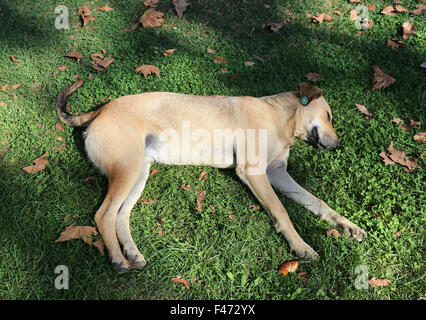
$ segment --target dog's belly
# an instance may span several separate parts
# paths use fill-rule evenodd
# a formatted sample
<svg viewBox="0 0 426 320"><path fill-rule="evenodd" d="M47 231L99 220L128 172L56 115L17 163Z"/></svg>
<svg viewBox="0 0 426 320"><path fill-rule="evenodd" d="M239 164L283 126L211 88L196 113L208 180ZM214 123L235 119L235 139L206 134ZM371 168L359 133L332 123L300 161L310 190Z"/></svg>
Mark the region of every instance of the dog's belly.
<svg viewBox="0 0 426 320"><path fill-rule="evenodd" d="M205 165L220 168L228 168L235 167L235 161L233 145L220 145L212 143L205 143L205 141L190 143L180 143L177 141L171 141L165 142L156 137L150 137L146 138L145 155L145 161L150 162L155 162L170 165Z"/></svg>

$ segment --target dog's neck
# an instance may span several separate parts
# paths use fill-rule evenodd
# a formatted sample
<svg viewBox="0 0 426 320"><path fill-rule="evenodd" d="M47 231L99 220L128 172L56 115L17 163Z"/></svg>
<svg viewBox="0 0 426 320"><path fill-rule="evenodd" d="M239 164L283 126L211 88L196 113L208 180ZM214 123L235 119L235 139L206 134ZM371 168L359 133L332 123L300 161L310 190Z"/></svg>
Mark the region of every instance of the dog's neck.
<svg viewBox="0 0 426 320"><path fill-rule="evenodd" d="M276 107L278 114L278 121L283 125L284 129L284 136L290 141L292 146L295 137L299 137L303 132L301 127L300 127L301 109L302 108L299 101L299 97L297 92L286 92L273 95L259 98Z"/></svg>

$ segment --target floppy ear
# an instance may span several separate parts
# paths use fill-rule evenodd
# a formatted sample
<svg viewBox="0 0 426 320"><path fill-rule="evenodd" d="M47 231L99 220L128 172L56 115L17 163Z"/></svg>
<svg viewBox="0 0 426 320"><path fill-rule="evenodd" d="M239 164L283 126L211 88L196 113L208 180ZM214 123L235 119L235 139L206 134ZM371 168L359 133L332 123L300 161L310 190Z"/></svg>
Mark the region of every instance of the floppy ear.
<svg viewBox="0 0 426 320"><path fill-rule="evenodd" d="M303 82L298 84L298 92L301 104L305 106L306 105L308 104L313 100L321 97L323 92L322 89L318 88L319 87L312 86L306 83Z"/></svg>

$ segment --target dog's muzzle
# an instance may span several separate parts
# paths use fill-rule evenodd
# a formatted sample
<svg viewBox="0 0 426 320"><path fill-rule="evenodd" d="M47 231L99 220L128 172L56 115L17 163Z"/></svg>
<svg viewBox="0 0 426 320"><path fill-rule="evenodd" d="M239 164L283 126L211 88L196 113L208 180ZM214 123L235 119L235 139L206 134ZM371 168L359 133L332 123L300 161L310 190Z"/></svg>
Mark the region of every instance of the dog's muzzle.
<svg viewBox="0 0 426 320"><path fill-rule="evenodd" d="M337 139L337 141L325 138L322 140L320 139L317 126L314 126L311 130L309 134L307 142L312 145L320 149L327 149L331 151L333 151L342 147L340 142Z"/></svg>

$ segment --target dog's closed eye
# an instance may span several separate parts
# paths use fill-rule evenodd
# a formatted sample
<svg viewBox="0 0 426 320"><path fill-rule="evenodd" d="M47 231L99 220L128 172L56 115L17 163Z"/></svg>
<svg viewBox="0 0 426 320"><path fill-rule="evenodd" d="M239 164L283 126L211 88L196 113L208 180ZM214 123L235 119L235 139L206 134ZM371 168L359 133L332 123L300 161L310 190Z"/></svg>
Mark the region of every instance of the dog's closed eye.
<svg viewBox="0 0 426 320"><path fill-rule="evenodd" d="M330 123L331 120L331 117L329 112L327 112L327 119Z"/></svg>

